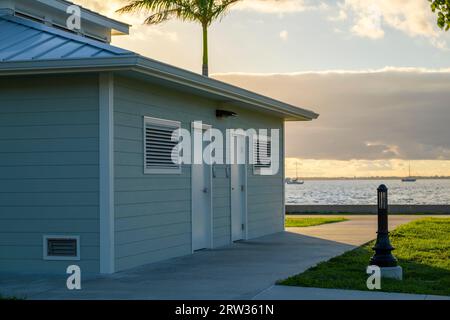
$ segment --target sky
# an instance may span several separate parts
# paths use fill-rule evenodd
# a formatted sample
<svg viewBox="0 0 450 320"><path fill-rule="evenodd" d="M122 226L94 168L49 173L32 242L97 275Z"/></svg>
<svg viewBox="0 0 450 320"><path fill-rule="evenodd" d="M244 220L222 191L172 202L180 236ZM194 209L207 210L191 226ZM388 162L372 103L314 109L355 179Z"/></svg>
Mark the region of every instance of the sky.
<svg viewBox="0 0 450 320"><path fill-rule="evenodd" d="M222 20L213 24L210 30L210 71L213 77L320 113L320 119L309 123L287 123L286 130L287 176L296 176L295 163L299 163L299 175L304 177L407 176L409 162L415 175L450 175L450 34L438 29L427 0L244 0L234 6ZM129 1L77 0L76 3L133 25L130 36L114 37L113 44L135 51L148 57L196 72L201 71L201 28L193 23L170 21L157 26L142 25L146 13L119 15L114 11Z"/></svg>

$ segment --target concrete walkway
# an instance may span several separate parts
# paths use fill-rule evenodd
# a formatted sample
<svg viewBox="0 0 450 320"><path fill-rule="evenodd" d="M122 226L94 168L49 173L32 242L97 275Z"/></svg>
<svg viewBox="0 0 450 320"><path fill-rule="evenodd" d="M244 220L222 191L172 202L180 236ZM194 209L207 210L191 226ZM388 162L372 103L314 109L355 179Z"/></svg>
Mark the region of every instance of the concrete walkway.
<svg viewBox="0 0 450 320"><path fill-rule="evenodd" d="M367 291L345 290L332 289L310 288L300 287L278 286L273 286L253 298L255 300L450 300L450 297L440 296L393 293L389 293L377 291Z"/></svg>
<svg viewBox="0 0 450 320"><path fill-rule="evenodd" d="M377 216L369 215L351 215L347 216L343 215L335 215L349 219L349 221L342 222L334 224L329 224L305 228L289 228L289 231L316 238L350 245L359 246L376 238L377 224ZM424 216L404 215L394 215L389 217L389 226L390 230L394 229L398 226L424 217ZM294 215L289 215L289 217L297 217L301 218L310 217L320 217L329 218L329 215L316 215L312 216L302 215L298 216ZM439 215L434 217L442 218L449 218L450 216ZM434 216L425 216L427 217L432 217Z"/></svg>
<svg viewBox="0 0 450 320"><path fill-rule="evenodd" d="M235 244L224 248L198 252L192 255L148 265L110 276L90 279L83 278L82 291L67 291L64 277L21 276L0 274L0 294L7 296L25 297L29 299L168 299L172 300L199 299L251 299L274 285L276 281L302 272L322 261L332 258L367 242L375 237L376 217L370 216L350 216L351 221L308 228L293 228L285 232ZM420 216L394 216L390 222L392 227L420 218Z"/></svg>

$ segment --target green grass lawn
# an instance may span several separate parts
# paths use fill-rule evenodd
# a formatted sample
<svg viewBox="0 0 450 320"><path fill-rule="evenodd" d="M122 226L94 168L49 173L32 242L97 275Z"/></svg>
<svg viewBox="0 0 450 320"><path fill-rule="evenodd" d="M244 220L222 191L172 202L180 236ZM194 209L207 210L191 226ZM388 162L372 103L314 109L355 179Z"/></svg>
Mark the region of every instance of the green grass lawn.
<svg viewBox="0 0 450 320"><path fill-rule="evenodd" d="M291 212L286 215L289 216L312 216L316 215L325 216L373 216L377 214L375 213L369 213L347 212L311 212L305 213L301 212L297 213L293 212ZM389 213L389 215L397 216L407 215L416 216L431 216L429 215L436 216L443 216L450 215L450 211L449 213L425 213L416 212L412 213Z"/></svg>
<svg viewBox="0 0 450 320"><path fill-rule="evenodd" d="M340 217L315 218L293 218L287 217L286 220L286 227L307 227L320 225L339 222L348 221L348 219Z"/></svg>
<svg viewBox="0 0 450 320"><path fill-rule="evenodd" d="M408 293L442 295L450 295L450 218L425 218L400 227L391 233L391 242L396 249L394 253L403 269L404 275L404 280L400 281L389 279L382 279L381 291ZM366 283L368 276L365 272L370 258L373 254L372 248L374 241L361 247L325 262L319 264L303 273L279 282L279 284L293 286L346 289L367 290Z"/></svg>

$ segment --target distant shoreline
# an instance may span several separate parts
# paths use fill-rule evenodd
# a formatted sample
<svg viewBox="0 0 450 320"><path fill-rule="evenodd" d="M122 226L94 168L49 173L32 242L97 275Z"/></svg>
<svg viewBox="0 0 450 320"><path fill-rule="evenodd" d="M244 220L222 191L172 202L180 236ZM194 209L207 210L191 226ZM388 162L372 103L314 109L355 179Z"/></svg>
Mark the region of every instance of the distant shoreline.
<svg viewBox="0 0 450 320"><path fill-rule="evenodd" d="M290 204L286 204L286 214L290 215L301 214L330 214L334 215L341 214L339 215L350 214L377 214L377 208L376 204L360 205L312 205ZM422 214L427 215L431 214L438 215L448 215L450 212L450 205L442 204L444 205L401 205L393 204L389 206L389 214Z"/></svg>
<svg viewBox="0 0 450 320"><path fill-rule="evenodd" d="M406 177L356 177L351 178L347 177L313 177L305 178L307 177L303 178L299 178L306 181L331 181L335 180L338 181L347 180L351 181L366 180L400 180ZM413 177L419 180L450 180L450 177Z"/></svg>

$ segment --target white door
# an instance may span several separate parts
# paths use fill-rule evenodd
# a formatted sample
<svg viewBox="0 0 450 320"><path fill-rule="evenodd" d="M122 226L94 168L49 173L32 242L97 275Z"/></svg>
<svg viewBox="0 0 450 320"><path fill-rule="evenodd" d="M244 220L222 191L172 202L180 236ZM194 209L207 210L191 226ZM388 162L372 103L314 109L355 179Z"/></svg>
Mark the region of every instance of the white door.
<svg viewBox="0 0 450 320"><path fill-rule="evenodd" d="M212 197L211 166L205 163L202 156L205 145L205 143L199 145L193 144L193 157L199 157L201 164L193 162L192 167L192 221L192 250L194 251L212 247ZM193 140L203 134L203 133L207 127L198 128L193 127Z"/></svg>
<svg viewBox="0 0 450 320"><path fill-rule="evenodd" d="M232 141L230 146L234 151L234 157L235 161L232 161L231 168L231 227L232 241L237 241L246 239L246 191L247 187L246 178L246 140L244 135L235 135L230 138L234 140L234 144Z"/></svg>

